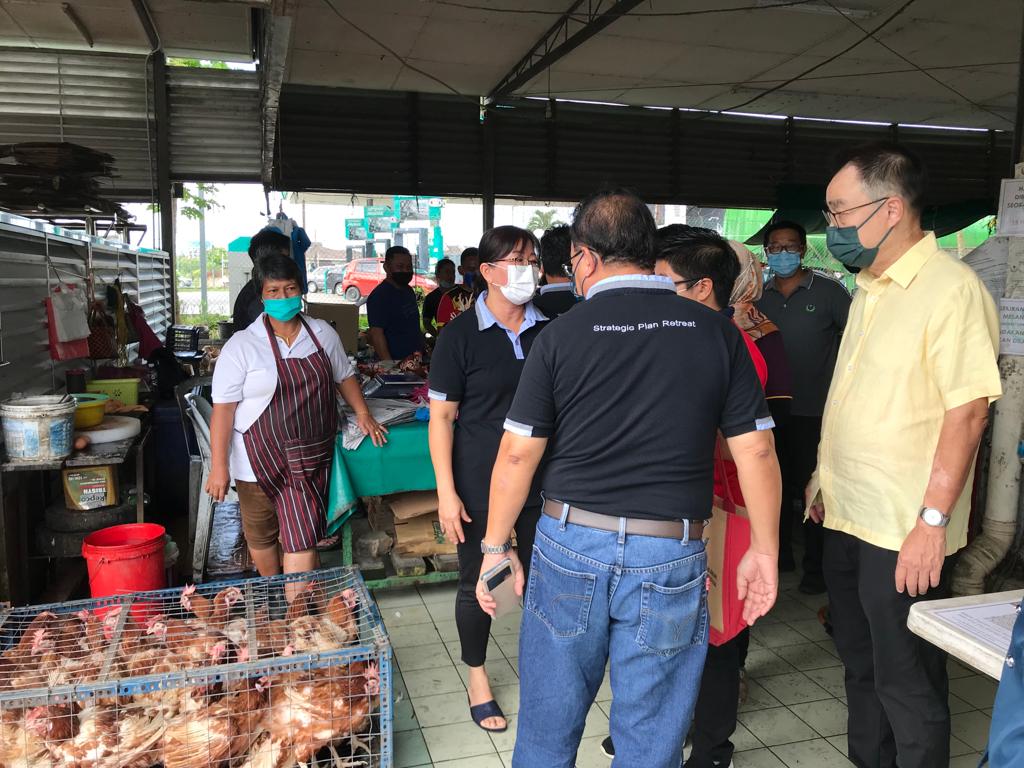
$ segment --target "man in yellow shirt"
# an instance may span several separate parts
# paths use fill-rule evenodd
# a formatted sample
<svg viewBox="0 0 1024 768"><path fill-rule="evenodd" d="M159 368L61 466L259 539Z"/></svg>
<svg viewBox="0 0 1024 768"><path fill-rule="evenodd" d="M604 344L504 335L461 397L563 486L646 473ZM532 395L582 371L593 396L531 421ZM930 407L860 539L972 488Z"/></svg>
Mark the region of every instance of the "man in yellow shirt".
<svg viewBox="0 0 1024 768"><path fill-rule="evenodd" d="M861 270L826 405L816 472L808 489L811 519L825 523L824 572L836 645L844 664L848 707L850 760L862 768L932 768L948 765L950 718L945 654L907 630L909 607L919 599L946 597L955 554L965 546L974 462L990 405L1002 393L997 365L998 319L994 303L973 270L939 249L934 234L921 229L925 171L918 157L896 144L880 144L856 148L833 178L826 192L829 249L839 261Z"/></svg>

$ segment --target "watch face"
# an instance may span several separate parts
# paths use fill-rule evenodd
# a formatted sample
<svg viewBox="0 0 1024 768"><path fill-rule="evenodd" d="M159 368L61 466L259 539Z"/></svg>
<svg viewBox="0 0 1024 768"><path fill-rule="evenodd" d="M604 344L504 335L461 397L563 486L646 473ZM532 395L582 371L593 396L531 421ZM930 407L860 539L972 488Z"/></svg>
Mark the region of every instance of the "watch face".
<svg viewBox="0 0 1024 768"><path fill-rule="evenodd" d="M946 519L944 515L936 509L930 508L924 510L922 517L927 524L933 526L943 526Z"/></svg>

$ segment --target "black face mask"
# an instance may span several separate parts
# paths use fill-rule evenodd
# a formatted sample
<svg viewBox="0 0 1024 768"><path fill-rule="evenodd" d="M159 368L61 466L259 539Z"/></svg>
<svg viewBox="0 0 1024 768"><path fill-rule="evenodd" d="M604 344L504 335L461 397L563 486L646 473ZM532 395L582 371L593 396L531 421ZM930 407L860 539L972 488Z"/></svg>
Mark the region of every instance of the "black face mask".
<svg viewBox="0 0 1024 768"><path fill-rule="evenodd" d="M391 272L390 278L399 285L406 286L410 284L413 278L413 274L410 270L409 272Z"/></svg>

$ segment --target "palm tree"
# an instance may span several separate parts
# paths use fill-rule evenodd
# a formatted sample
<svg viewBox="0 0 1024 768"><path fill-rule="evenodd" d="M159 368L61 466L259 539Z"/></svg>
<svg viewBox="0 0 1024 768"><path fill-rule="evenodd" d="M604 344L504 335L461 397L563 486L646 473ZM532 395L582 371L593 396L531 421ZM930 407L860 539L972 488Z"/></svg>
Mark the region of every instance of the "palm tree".
<svg viewBox="0 0 1024 768"><path fill-rule="evenodd" d="M532 232L536 232L538 230L545 231L556 226L564 225L565 223L555 218L558 214L556 210L550 209L544 210L536 209L527 224L526 229Z"/></svg>

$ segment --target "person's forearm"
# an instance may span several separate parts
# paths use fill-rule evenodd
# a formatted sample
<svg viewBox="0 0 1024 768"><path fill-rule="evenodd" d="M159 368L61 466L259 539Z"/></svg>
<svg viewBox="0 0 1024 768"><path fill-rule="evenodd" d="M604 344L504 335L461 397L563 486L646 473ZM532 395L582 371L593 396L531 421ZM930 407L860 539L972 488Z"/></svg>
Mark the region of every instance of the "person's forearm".
<svg viewBox="0 0 1024 768"><path fill-rule="evenodd" d="M210 423L211 463L214 467L227 467L235 411L237 403L214 403Z"/></svg>
<svg viewBox="0 0 1024 768"><path fill-rule="evenodd" d="M930 478L923 500L923 506L933 507L946 514L950 513L962 493L968 476L975 459L978 447L987 423L988 411L987 398L981 398L946 412L934 456Z"/></svg>
<svg viewBox="0 0 1024 768"><path fill-rule="evenodd" d="M344 400L353 410L358 415L369 413L369 408L364 398L357 375L353 375L342 381L338 386L338 390Z"/></svg>
<svg viewBox="0 0 1024 768"><path fill-rule="evenodd" d="M457 495L454 480L452 460L453 442L453 424L451 420L436 416L432 409L431 417L428 426L428 437L429 451L435 474L437 490L439 497L453 496Z"/></svg>
<svg viewBox="0 0 1024 768"><path fill-rule="evenodd" d="M488 522L484 541L491 546L499 546L510 540L513 528L528 498L534 475L542 457L547 441L537 438L521 438L506 432L502 440L492 474L489 497Z"/></svg>
<svg viewBox="0 0 1024 768"><path fill-rule="evenodd" d="M390 353L383 329L377 328L370 328L368 331L368 338L371 345L374 349L375 353L380 360L391 360Z"/></svg>
<svg viewBox="0 0 1024 768"><path fill-rule="evenodd" d="M741 489L751 525L751 547L760 554L777 555L779 547L778 537L782 487L779 467L771 431L757 433L759 440L741 445L734 443L731 447Z"/></svg>

